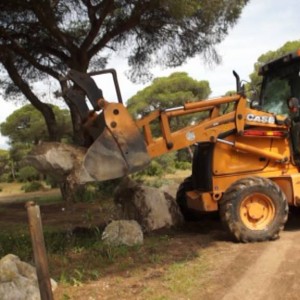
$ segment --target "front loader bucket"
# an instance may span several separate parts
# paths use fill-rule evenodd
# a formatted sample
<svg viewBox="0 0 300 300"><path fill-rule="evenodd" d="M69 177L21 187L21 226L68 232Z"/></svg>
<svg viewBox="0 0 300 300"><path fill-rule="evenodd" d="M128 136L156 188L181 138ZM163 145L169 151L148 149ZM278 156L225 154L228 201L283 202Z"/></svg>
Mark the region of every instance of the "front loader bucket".
<svg viewBox="0 0 300 300"><path fill-rule="evenodd" d="M143 137L138 128L125 107L119 103L106 103L103 111L105 124L105 128L99 136L90 147L87 151L83 163L85 169L92 178L97 181L102 181L117 178L142 169L149 164L150 160Z"/></svg>

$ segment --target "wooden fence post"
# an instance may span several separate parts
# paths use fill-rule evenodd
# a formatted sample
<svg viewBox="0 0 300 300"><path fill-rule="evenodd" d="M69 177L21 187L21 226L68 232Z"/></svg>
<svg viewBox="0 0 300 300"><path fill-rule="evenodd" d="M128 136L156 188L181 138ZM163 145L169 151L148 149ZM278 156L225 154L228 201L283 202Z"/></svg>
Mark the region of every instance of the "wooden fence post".
<svg viewBox="0 0 300 300"><path fill-rule="evenodd" d="M31 237L34 256L40 293L41 299L44 300L53 300L53 296L52 292L50 279L46 251L43 233L42 224L39 206L35 204L32 200L26 203L29 225L29 229Z"/></svg>

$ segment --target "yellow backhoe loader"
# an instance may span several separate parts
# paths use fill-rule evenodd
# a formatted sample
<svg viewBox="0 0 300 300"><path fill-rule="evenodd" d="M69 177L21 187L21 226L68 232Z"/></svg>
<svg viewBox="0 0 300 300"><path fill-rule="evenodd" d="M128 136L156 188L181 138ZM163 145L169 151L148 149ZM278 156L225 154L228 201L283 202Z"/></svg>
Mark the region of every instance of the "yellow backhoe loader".
<svg viewBox="0 0 300 300"><path fill-rule="evenodd" d="M123 104L115 70L107 70L88 74L84 74L71 70L67 78L72 82L72 86L66 93L78 108L86 134L90 140L83 164L92 179L102 181L124 176L147 166L151 159L169 152L194 145L196 149L193 157L192 174L180 185L177 195L178 203L186 219L194 211L206 212L219 211L222 220L233 236L239 241L252 242L277 239L287 220L289 205L300 206L300 144L299 140L300 130L299 102L300 96L300 49L263 66L260 70L263 79L259 100L248 101L236 73L237 89L236 95L185 103L183 106L154 111L140 119L134 121ZM103 99L102 92L91 77L103 73L111 73L115 82L119 103L112 103ZM192 115L200 112L206 112L206 118L173 132L170 122L173 117ZM153 135L151 123L159 121L161 132L159 137ZM84 98L85 94L94 108L89 110ZM81 95L78 90L85 91Z"/></svg>

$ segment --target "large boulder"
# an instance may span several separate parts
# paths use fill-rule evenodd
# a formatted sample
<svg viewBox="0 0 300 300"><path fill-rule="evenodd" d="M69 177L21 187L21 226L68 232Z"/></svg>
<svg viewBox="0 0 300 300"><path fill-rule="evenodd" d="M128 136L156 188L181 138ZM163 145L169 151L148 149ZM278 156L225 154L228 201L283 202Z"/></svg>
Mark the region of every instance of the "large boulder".
<svg viewBox="0 0 300 300"><path fill-rule="evenodd" d="M0 299L5 300L40 300L40 295L37 277L35 268L27 263L23 262L16 256L12 254L8 254L0 260ZM54 291L57 286L55 281L51 279L51 286Z"/></svg>
<svg viewBox="0 0 300 300"><path fill-rule="evenodd" d="M107 225L102 235L102 239L105 244L116 246L121 245L133 246L143 243L143 234L142 230L140 226L136 221L132 220L119 220L117 221L113 221Z"/></svg>
<svg viewBox="0 0 300 300"><path fill-rule="evenodd" d="M166 191L155 188L142 185L126 177L116 189L114 197L115 202L121 207L122 215L122 219L135 220L141 225L144 232L148 232L163 228L167 228L181 224L183 222L183 218L179 208L173 196Z"/></svg>
<svg viewBox="0 0 300 300"><path fill-rule="evenodd" d="M55 142L43 142L35 147L27 157L28 163L32 165L42 173L47 174L55 178L59 181L61 180L65 181L66 180L74 184L79 184L91 181L95 181L93 180L85 169L83 165L83 160L86 153L87 149L82 147L79 147L72 145Z"/></svg>

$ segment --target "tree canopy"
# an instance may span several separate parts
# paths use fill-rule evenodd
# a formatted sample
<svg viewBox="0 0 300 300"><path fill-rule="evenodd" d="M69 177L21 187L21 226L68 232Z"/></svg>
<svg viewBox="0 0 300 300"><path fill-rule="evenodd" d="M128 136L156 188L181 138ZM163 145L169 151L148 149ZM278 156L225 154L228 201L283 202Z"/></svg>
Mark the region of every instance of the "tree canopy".
<svg viewBox="0 0 300 300"><path fill-rule="evenodd" d="M41 113L37 110L30 104L28 104L15 111L9 116L7 117L6 121L0 124L0 128L1 134L8 137L11 144L22 143L31 146L37 143L42 140L49 140L49 138L45 122L43 118ZM52 106L53 111L54 111L57 118L58 126L58 134L57 139L59 140L70 137L71 133L71 123L69 111L65 109L63 110L56 106Z"/></svg>
<svg viewBox="0 0 300 300"><path fill-rule="evenodd" d="M158 109L170 108L183 105L185 102L203 99L208 97L211 92L208 81L198 81L189 77L187 73L183 72L176 72L166 77L160 77L153 80L152 84L140 91L134 96L128 100L127 105L128 110L136 117L143 116L151 111Z"/></svg>
<svg viewBox="0 0 300 300"><path fill-rule="evenodd" d="M60 89L64 89L66 84L61 78L69 68L84 72L105 67L111 53L123 53L127 58L131 71L131 79L144 78L149 74L149 68L155 65L161 65L171 67L179 66L188 58L200 54L209 54L216 57L213 46L222 41L228 32L229 28L235 24L248 0L190 0L186 1L178 0L62 0L11 0L0 2L0 62L10 79L2 77L2 85L5 89L7 98L17 92L21 92L44 116L51 140L57 139L57 126L56 117L51 106L37 95L32 83L43 79L49 76L57 80ZM71 101L64 96L66 102L70 109L75 136L79 144L85 143L79 115Z"/></svg>

